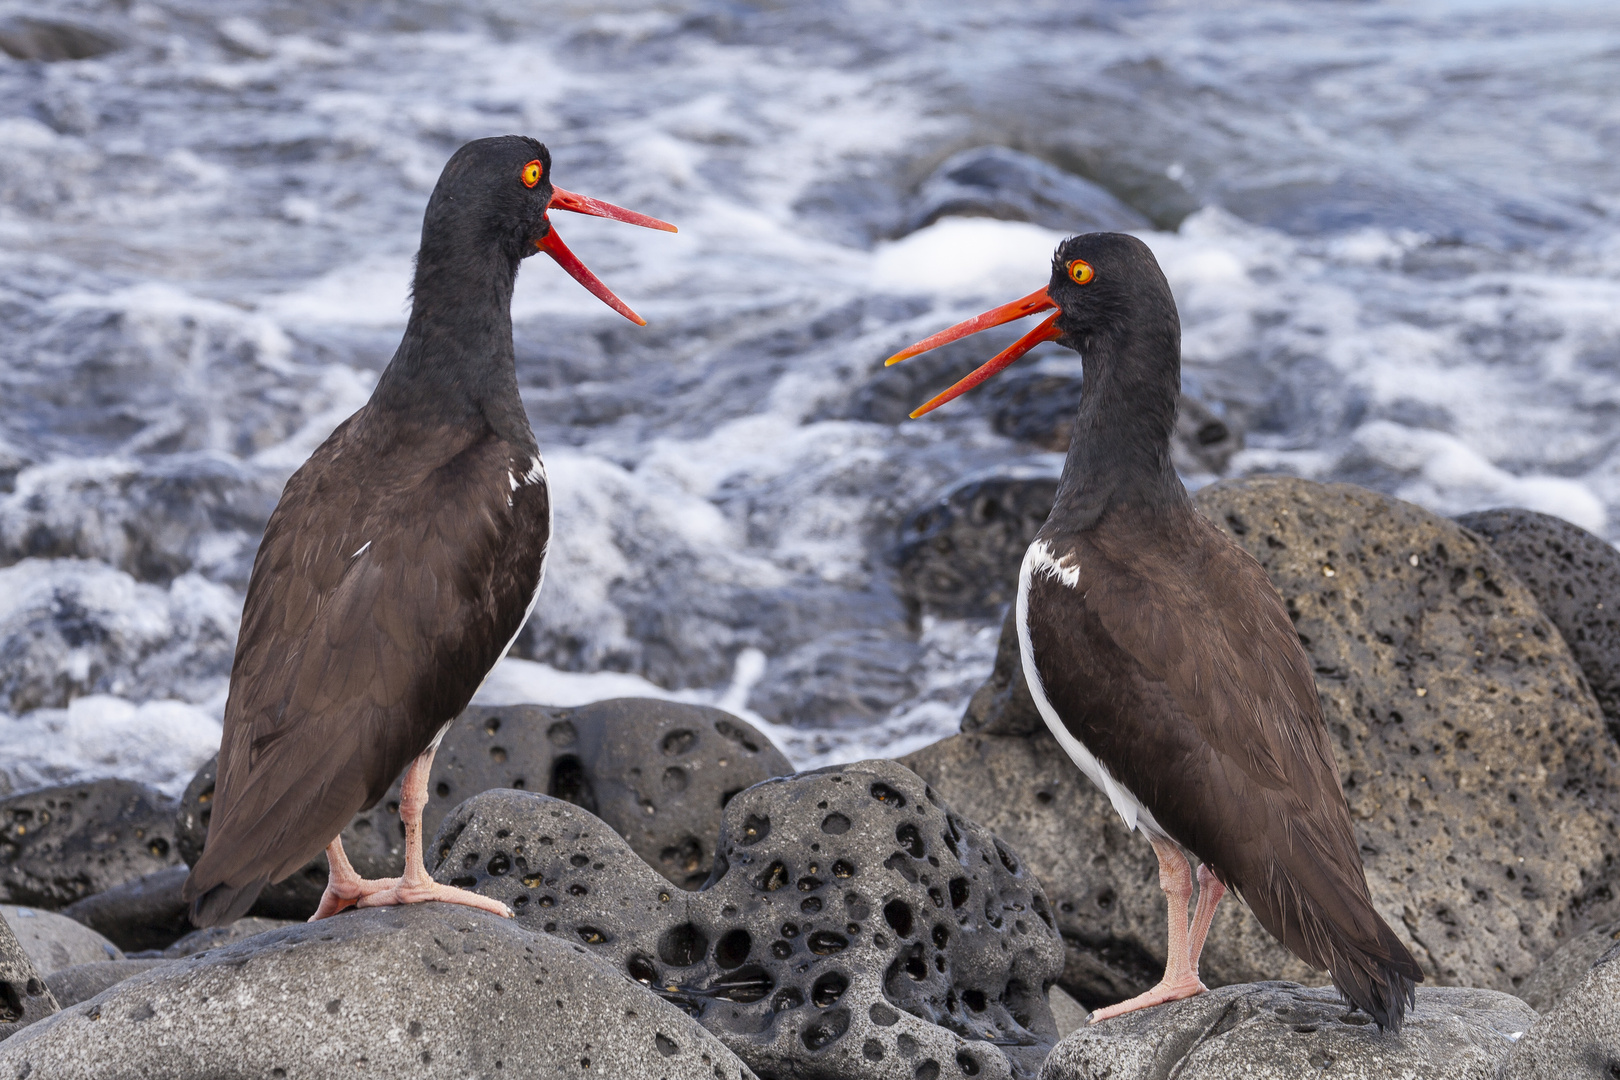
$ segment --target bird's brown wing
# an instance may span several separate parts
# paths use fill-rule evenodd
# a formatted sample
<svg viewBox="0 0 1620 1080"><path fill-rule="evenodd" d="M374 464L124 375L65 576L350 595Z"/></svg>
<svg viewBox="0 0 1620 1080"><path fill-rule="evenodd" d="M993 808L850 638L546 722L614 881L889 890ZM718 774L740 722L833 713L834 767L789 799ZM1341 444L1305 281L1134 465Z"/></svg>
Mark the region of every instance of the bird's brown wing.
<svg viewBox="0 0 1620 1080"><path fill-rule="evenodd" d="M236 897L286 876L317 855L358 810L376 802L408 762L462 709L521 624L538 583L550 526L545 484L512 484L529 463L513 464L513 448L493 435L473 440L450 430L422 432L384 456L356 447L346 424L290 480L262 541L251 579L233 671L207 846L186 887L190 899L224 886L206 907L221 912L237 905Z"/></svg>

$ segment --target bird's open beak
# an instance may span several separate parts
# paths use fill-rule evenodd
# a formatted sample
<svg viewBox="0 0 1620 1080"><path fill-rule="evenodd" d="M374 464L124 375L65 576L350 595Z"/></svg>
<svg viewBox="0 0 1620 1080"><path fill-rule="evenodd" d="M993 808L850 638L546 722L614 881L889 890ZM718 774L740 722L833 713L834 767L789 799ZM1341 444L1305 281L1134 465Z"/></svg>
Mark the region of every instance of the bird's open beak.
<svg viewBox="0 0 1620 1080"><path fill-rule="evenodd" d="M623 316L643 327L647 323L621 300L574 255L561 239L553 225L546 236L535 242L537 248L548 255L571 276L594 295ZM557 209L608 218L662 231L677 232L677 228L670 223L605 202L553 187L548 209Z"/></svg>
<svg viewBox="0 0 1620 1080"><path fill-rule="evenodd" d="M888 358L884 366L889 366L983 330L1057 307L1043 288L1027 296L964 321L931 336ZM1026 335L965 377L912 412L910 416L915 419L972 389L1007 367L1042 342L1058 338L1061 334L1056 325L1060 312L1044 320Z"/></svg>

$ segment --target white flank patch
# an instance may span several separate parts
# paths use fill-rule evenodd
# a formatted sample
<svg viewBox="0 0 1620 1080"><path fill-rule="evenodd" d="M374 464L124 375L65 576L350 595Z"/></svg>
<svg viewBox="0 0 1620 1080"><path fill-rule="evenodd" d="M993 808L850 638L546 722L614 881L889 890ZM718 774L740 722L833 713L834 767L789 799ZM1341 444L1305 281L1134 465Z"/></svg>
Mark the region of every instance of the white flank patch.
<svg viewBox="0 0 1620 1080"><path fill-rule="evenodd" d="M1066 727L1049 700L1034 660L1028 617L1029 590L1035 572L1047 573L1072 589L1078 585L1079 569L1078 565L1065 565L1073 556L1057 561L1043 541L1035 541L1027 551L1021 569L1016 608L1016 618L1023 671L1037 708L1055 738L1081 771L1106 795L1129 829L1141 828L1151 834L1166 835L1151 814Z"/></svg>
<svg viewBox="0 0 1620 1080"><path fill-rule="evenodd" d="M350 556L351 559L356 558L368 550L372 542L368 540Z"/></svg>

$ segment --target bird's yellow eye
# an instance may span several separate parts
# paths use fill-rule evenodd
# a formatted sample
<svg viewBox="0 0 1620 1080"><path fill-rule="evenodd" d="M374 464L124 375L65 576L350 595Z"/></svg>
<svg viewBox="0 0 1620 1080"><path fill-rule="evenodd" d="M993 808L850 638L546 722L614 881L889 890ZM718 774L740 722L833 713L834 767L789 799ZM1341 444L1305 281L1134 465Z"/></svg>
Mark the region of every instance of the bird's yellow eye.
<svg viewBox="0 0 1620 1080"><path fill-rule="evenodd" d="M1095 270L1087 261L1076 259L1067 264L1068 277L1076 284L1083 285L1089 284L1095 277Z"/></svg>
<svg viewBox="0 0 1620 1080"><path fill-rule="evenodd" d="M540 160L532 160L523 167L521 178L526 187L533 188L538 184L542 176L542 166Z"/></svg>

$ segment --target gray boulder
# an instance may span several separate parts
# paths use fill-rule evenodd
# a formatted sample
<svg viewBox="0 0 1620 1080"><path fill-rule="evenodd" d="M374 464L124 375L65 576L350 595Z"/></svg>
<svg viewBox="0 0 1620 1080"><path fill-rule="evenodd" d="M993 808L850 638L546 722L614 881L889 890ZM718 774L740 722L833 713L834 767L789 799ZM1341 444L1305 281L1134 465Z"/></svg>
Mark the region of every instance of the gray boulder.
<svg viewBox="0 0 1620 1080"><path fill-rule="evenodd" d="M169 945L162 953L163 959L176 959L194 955L201 952L231 944L288 926L296 926L306 920L285 920L248 916L227 925L204 928L195 930Z"/></svg>
<svg viewBox="0 0 1620 1080"><path fill-rule="evenodd" d="M53 910L175 864L180 859L174 844L174 802L155 789L135 781L107 779L38 790L0 800L0 820L7 825L0 837L0 901Z"/></svg>
<svg viewBox="0 0 1620 1080"><path fill-rule="evenodd" d="M1525 583L1564 638L1581 667L1615 737L1620 739L1620 552L1600 538L1563 519L1521 508L1502 508L1461 515L1455 520L1483 537Z"/></svg>
<svg viewBox="0 0 1620 1080"><path fill-rule="evenodd" d="M954 154L924 182L909 207L905 232L911 232L946 216L986 217L1029 222L1072 233L1152 228L1149 220L1100 185L1028 154L1000 146L981 146Z"/></svg>
<svg viewBox="0 0 1620 1080"><path fill-rule="evenodd" d="M541 791L583 807L610 823L645 861L682 888L695 888L709 875L723 805L733 794L766 778L792 772L791 765L766 736L741 719L711 707L625 697L571 709L529 705L469 708L453 724L437 752L429 781L429 802L424 811L424 835L432 836L447 813L468 797L495 788ZM350 860L363 877L397 876L403 867L403 827L398 818L399 781L377 805L356 815L341 834ZM251 914L273 918L303 918L314 912L327 879L324 853L284 881L265 890ZM188 863L195 862L205 842L217 765L211 761L200 770L182 798L177 825L180 851Z"/></svg>
<svg viewBox="0 0 1620 1080"><path fill-rule="evenodd" d="M1526 589L1490 548L1460 527L1412 505L1355 487L1274 478L1215 484L1197 493L1196 505L1259 559L1284 597L1312 660L1376 905L1411 944L1432 981L1515 990L1575 926L1573 913L1603 882L1616 853L1620 771L1600 713L1563 641ZM1044 881L1069 952L1062 985L1089 1007L1118 1000L1151 986L1163 967L1164 909L1149 845L1130 833L1041 727L1029 738L984 734L1033 727L1011 642L963 725L975 728L903 759L959 809L1017 847ZM1309 969L1280 948L1238 902L1221 906L1202 967L1211 985L1274 978L1309 979Z"/></svg>
<svg viewBox="0 0 1620 1080"><path fill-rule="evenodd" d="M135 959L126 958L75 965L54 971L45 977L45 983L63 1009L95 997L109 987L168 961L157 958Z"/></svg>
<svg viewBox="0 0 1620 1080"><path fill-rule="evenodd" d="M745 1080L752 1076L729 1051L683 1013L593 959L587 949L494 916L455 905L425 904L351 912L155 967L0 1043L0 1075L50 1077L56 1080L146 1075L178 1080L351 1077L358 1068L379 1074L455 1078L509 1074L523 1077L652 1076L690 1080Z"/></svg>
<svg viewBox="0 0 1620 1080"><path fill-rule="evenodd" d="M1594 964L1611 949L1620 943L1620 920L1594 928L1572 938L1544 960L1516 991L1517 995L1542 1014L1558 1004L1566 993L1581 984Z"/></svg>
<svg viewBox="0 0 1620 1080"><path fill-rule="evenodd" d="M1586 976L1538 1021L1508 1054L1499 1074L1501 1080L1610 1080L1620 1074L1620 944L1602 955Z"/></svg>
<svg viewBox="0 0 1620 1080"><path fill-rule="evenodd" d="M1057 1035L1044 993L1063 963L1061 946L1040 888L1013 851L983 829L953 814L918 777L891 761L871 761L769 781L733 797L726 809L713 878L699 893L682 893L634 858L624 842L597 820L560 801L512 791L489 791L464 803L445 822L430 851L436 878L501 899L516 910L518 923L588 946L597 956L691 1014L762 1075L813 1078L1032 1077Z"/></svg>
<svg viewBox="0 0 1620 1080"><path fill-rule="evenodd" d="M62 908L62 914L100 933L126 952L164 948L192 930L186 905L180 895L189 869L181 864L120 884Z"/></svg>
<svg viewBox="0 0 1620 1080"><path fill-rule="evenodd" d="M59 1006L38 970L5 919L0 918L0 1040L4 1040L21 1028L55 1013Z"/></svg>
<svg viewBox="0 0 1620 1080"><path fill-rule="evenodd" d="M63 968L83 964L125 959L123 952L101 935L77 922L57 913L10 905L0 905L0 920L5 921L40 974L46 977Z"/></svg>
<svg viewBox="0 0 1620 1080"><path fill-rule="evenodd" d="M1380 1031L1365 1014L1349 1010L1335 990L1280 982L1227 986L1190 999L1140 1011L1082 1028L1062 1041L1045 1062L1040 1080L1148 1080L1175 1075L1209 1080L1295 1080L1305 1076L1347 1080L1493 1080L1500 1061L1537 1019L1533 1010L1513 996L1488 990L1419 987L1416 1004L1399 1035Z"/></svg>

